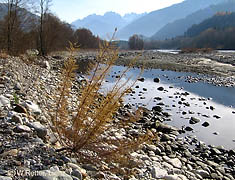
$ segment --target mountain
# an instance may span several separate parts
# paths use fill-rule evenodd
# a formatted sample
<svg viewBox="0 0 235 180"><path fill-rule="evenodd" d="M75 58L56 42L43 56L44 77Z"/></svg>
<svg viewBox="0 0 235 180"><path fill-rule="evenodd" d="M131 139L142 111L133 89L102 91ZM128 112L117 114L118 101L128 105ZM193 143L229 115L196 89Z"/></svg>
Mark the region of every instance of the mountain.
<svg viewBox="0 0 235 180"><path fill-rule="evenodd" d="M183 18L192 13L197 11L198 10L203 9L213 4L216 4L224 0L186 0L182 2L159 10L153 11L144 16L140 18L139 18L120 30L117 35L118 38L123 39L128 39L131 35L136 34L142 34L142 35L150 37L151 36L159 30L165 25L178 19Z"/></svg>
<svg viewBox="0 0 235 180"><path fill-rule="evenodd" d="M186 31L185 35L190 37L194 37L197 36L203 32L211 28L217 30L223 30L227 28L234 27L235 27L235 12L231 13L232 12L219 12L212 17L207 19L200 23L196 25L194 25Z"/></svg>
<svg viewBox="0 0 235 180"><path fill-rule="evenodd" d="M101 37L106 38L107 38L107 34L112 35L113 31L114 33L115 28L121 28L125 26L129 23L138 18L142 16L144 14L138 14L134 13L126 14L122 17L122 16L114 12L108 12L103 15L104 16L93 14L88 16L80 20L80 19L77 20L71 23L76 28L86 28L92 31L93 34L98 35Z"/></svg>
<svg viewBox="0 0 235 180"><path fill-rule="evenodd" d="M184 34L188 28L190 28L192 25L197 24L210 17L211 17L218 12L230 11L231 12L235 11L235 2L234 0L230 0L222 3L220 3L216 5L212 5L208 7L197 11L191 14L186 17L167 24L151 37L151 39L156 40L162 40L176 37L177 36L185 35Z"/></svg>

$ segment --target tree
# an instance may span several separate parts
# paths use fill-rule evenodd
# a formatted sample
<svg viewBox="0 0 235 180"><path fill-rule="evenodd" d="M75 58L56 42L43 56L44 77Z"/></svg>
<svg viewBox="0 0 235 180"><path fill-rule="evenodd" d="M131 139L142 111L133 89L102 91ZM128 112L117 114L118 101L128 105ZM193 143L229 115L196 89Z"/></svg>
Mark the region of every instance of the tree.
<svg viewBox="0 0 235 180"><path fill-rule="evenodd" d="M85 28L80 28L82 29L77 29L74 34L74 38L76 43L82 48L98 48L99 44L99 37L95 37L90 30Z"/></svg>
<svg viewBox="0 0 235 180"><path fill-rule="evenodd" d="M140 50L143 49L144 45L144 41L142 36L135 34L129 38L128 43L130 49Z"/></svg>
<svg viewBox="0 0 235 180"><path fill-rule="evenodd" d="M41 55L45 55L50 52L54 51L63 50L67 47L69 46L69 41L71 41L72 43L73 37L73 30L70 25L66 23L61 21L59 18L54 15L50 13L44 15L43 32L43 50L44 54Z"/></svg>
<svg viewBox="0 0 235 180"><path fill-rule="evenodd" d="M25 24L28 18L25 15L25 9L24 9L29 1L25 0L2 0L2 8L5 8L7 12L2 23L1 30L2 39L4 42L5 47L8 53L11 54L14 52L14 45L17 38L18 33L22 31L22 24Z"/></svg>
<svg viewBox="0 0 235 180"><path fill-rule="evenodd" d="M39 14L40 18L39 27L39 49L40 55L46 55L47 53L45 47L45 32L44 27L46 15L48 13L50 4L51 4L52 0L40 0L39 3Z"/></svg>

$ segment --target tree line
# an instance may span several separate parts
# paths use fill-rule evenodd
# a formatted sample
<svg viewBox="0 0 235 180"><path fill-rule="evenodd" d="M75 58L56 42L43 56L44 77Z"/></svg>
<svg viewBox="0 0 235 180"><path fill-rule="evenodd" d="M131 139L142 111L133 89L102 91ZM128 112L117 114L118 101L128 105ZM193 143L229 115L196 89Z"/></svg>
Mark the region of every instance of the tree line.
<svg viewBox="0 0 235 180"><path fill-rule="evenodd" d="M50 12L51 0L39 0L36 2L32 0L0 0L0 12L6 12L4 16L0 20L0 51L5 51L11 55L17 55L23 53L28 49L37 49L41 55L46 55L53 51L65 50L69 46L69 42L76 43L82 48L98 48L100 40L98 36L93 35L91 31L87 29L83 28L74 30L72 26L69 24L60 20L57 16Z"/></svg>

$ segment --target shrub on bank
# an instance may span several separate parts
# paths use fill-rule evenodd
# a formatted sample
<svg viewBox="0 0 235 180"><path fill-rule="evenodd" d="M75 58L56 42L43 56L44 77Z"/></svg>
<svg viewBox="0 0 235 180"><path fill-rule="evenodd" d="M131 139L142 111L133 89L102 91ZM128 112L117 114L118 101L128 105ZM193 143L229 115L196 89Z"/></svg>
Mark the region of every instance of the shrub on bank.
<svg viewBox="0 0 235 180"><path fill-rule="evenodd" d="M118 57L118 51L108 43L105 43L100 49L96 59L96 63L93 67L92 72L88 81L80 90L80 95L76 97L79 101L73 104L71 90L76 76L75 71L77 67L75 60L72 54L69 59L65 62L65 67L61 76L61 81L57 93L54 97L55 103L51 115L52 128L54 131L56 136L63 148L77 155L77 156L81 162L91 162L99 164L103 162L109 163L113 162L117 163L121 166L125 166L129 167L133 165L130 160L131 158L131 153L139 148L141 144L150 142L153 138L153 134L149 131L142 130L139 136L129 138L123 131L130 127L129 125L137 121L140 117L142 113L142 109L137 109L133 114L129 114L127 118L117 118L116 115L118 111L122 106L122 99L134 84L128 85L130 79L124 82L120 81L122 80L129 68L122 72L112 88L103 95L100 93L102 88L103 83L108 75L115 61ZM71 46L70 49L72 52L76 50ZM119 138L114 135L121 134Z"/></svg>

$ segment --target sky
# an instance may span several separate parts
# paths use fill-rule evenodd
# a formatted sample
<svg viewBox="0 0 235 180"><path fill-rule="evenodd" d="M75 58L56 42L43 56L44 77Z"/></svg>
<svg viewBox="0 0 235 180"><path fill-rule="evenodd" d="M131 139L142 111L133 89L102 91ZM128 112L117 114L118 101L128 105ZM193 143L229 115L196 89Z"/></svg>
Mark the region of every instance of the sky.
<svg viewBox="0 0 235 180"><path fill-rule="evenodd" d="M91 14L103 15L105 12L112 11L118 13L123 16L124 14L133 12L138 13L150 12L159 9L169 6L173 4L182 2L184 0L53 0L50 8L52 12L56 14L60 19L69 23L70 23L78 19L81 19Z"/></svg>

